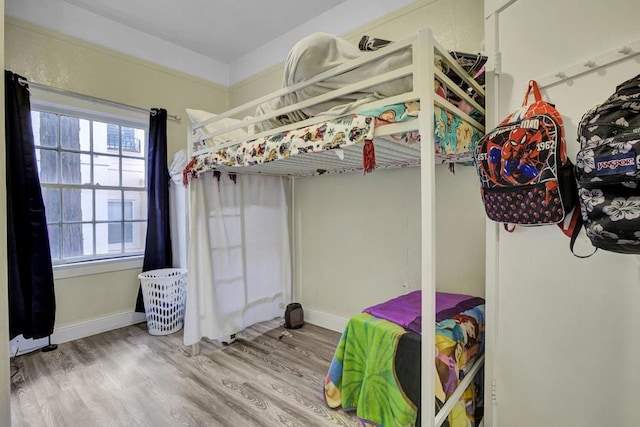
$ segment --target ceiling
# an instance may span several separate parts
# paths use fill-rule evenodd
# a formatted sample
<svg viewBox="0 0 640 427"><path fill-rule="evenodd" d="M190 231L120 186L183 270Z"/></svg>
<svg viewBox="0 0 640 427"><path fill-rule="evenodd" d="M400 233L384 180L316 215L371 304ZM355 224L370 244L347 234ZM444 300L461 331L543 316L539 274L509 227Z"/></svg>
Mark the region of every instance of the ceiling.
<svg viewBox="0 0 640 427"><path fill-rule="evenodd" d="M63 0L69 3L106 18L110 19L221 62L230 63L252 51L266 42L284 34L291 29L346 1L344 0L243 0L239 1L221 0L180 1L172 0L135 1L127 0Z"/></svg>
<svg viewBox="0 0 640 427"><path fill-rule="evenodd" d="M5 15L37 25L95 44L217 83L229 86L283 61L293 44L301 38L318 31L342 34L402 7L416 0L147 0L5 0Z"/></svg>

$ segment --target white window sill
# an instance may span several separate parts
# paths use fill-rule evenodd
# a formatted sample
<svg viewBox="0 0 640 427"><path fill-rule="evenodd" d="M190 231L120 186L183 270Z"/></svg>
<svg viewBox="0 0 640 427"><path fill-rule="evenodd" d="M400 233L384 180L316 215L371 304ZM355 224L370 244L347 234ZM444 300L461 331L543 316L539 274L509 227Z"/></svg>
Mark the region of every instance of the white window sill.
<svg viewBox="0 0 640 427"><path fill-rule="evenodd" d="M90 261L72 264L58 265L53 266L54 279L63 279L112 272L133 269L141 269L143 264L143 255L138 256L114 259Z"/></svg>

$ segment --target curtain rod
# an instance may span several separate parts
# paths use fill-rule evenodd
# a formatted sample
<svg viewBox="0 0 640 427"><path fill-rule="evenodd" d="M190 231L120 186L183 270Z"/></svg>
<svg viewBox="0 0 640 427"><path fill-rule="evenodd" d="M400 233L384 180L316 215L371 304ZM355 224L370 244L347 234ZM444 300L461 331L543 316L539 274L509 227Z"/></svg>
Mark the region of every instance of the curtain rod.
<svg viewBox="0 0 640 427"><path fill-rule="evenodd" d="M31 87L61 94L68 95L87 100L124 108L141 112L148 112L155 116L155 109L147 109L118 102L106 99L84 94L63 89L56 87L30 81L19 77L18 82L22 85L28 85ZM167 114L167 118L177 122L181 121L181 116Z"/></svg>

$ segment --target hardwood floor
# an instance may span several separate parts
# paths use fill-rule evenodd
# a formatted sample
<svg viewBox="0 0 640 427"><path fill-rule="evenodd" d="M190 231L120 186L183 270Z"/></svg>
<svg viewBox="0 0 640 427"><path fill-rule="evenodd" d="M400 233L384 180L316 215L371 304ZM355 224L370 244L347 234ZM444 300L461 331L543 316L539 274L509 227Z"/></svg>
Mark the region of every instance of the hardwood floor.
<svg viewBox="0 0 640 427"><path fill-rule="evenodd" d="M323 400L322 385L340 334L309 324L278 340L283 329L276 320L256 325L242 332L234 344L224 346L215 341L202 340L200 355L192 357L188 348L182 345L182 333L165 336L152 336L147 333L145 324L136 325L60 345L57 351L19 356L11 362L20 368L12 380L11 402L13 426L73 427L78 426L232 426L356 426L355 415L327 408Z"/></svg>

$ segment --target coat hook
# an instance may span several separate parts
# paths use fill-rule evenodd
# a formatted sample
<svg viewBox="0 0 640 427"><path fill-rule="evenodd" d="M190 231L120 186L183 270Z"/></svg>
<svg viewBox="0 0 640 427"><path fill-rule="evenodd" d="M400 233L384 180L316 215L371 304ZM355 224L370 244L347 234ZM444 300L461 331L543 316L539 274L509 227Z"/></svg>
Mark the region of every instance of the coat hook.
<svg viewBox="0 0 640 427"><path fill-rule="evenodd" d="M586 67L590 68L594 68L596 65L595 61L591 60L589 60L583 65Z"/></svg>
<svg viewBox="0 0 640 427"><path fill-rule="evenodd" d="M620 53L624 55L627 55L631 53L632 51L632 49L628 46L624 46L619 50L619 54Z"/></svg>
<svg viewBox="0 0 640 427"><path fill-rule="evenodd" d="M563 79L567 77L567 76L565 72L559 72L555 74L555 77L560 78L558 79Z"/></svg>

